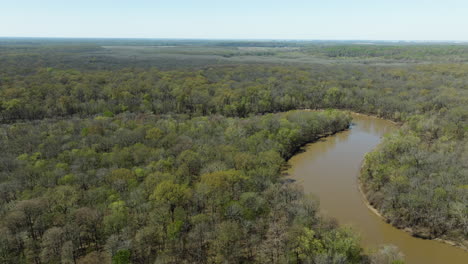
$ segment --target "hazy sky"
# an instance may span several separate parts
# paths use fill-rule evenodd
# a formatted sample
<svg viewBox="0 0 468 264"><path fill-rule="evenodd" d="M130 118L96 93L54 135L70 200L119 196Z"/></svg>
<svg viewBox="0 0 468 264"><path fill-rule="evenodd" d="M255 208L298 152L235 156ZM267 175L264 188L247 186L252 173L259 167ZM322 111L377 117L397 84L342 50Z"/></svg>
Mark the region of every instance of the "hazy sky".
<svg viewBox="0 0 468 264"><path fill-rule="evenodd" d="M40 0L0 0L0 36L39 37L111 37L134 38L231 38L254 39L361 39L384 40L468 40L468 0L282 0L233 0L229 1L217 0Z"/></svg>

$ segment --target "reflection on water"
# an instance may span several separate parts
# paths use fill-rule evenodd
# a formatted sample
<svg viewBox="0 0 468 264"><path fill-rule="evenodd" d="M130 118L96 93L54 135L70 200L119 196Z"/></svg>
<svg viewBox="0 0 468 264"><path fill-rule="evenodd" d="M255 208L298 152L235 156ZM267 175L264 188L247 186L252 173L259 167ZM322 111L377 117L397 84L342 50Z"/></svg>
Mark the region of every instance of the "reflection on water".
<svg viewBox="0 0 468 264"><path fill-rule="evenodd" d="M386 134L394 130L395 130L395 125L392 123L386 120L367 116L355 114L354 116L353 114L353 124L354 126L358 125L358 129L365 132L369 134L373 134L381 136ZM368 122L364 121L371 119L369 118L373 119L372 121Z"/></svg>
<svg viewBox="0 0 468 264"><path fill-rule="evenodd" d="M303 152L291 158L289 162L290 167L287 173L303 185L305 192L314 194L320 198L321 212L325 215L336 218L341 224L350 225L361 234L364 246L374 247L379 244L395 244L403 251L406 256L407 263L414 264L468 263L468 253L462 250L439 242L414 238L408 234L389 225L384 222L367 208L358 189L357 180L361 163L365 154L373 149L380 141L383 135L397 129L391 122L376 118L359 115L353 115L354 123L350 130L339 133L306 146Z"/></svg>

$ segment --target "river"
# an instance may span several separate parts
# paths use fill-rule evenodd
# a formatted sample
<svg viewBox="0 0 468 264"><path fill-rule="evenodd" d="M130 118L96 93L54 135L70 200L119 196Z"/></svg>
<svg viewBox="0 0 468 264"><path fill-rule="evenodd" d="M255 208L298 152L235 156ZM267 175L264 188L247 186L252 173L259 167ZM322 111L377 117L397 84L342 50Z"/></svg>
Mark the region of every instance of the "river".
<svg viewBox="0 0 468 264"><path fill-rule="evenodd" d="M381 137L397 128L392 122L368 116L354 114L351 129L320 140L305 146L304 151L292 157L289 161L290 167L287 172L294 179L303 186L305 192L315 194L320 200L321 214L336 218L340 224L352 226L361 236L363 246L367 248L374 248L380 244L394 244L405 254L405 262L409 264L468 264L468 253L460 249L437 241L418 239L403 231L393 227L385 222L368 208L363 197L359 191L357 180L364 155L371 150L381 141Z"/></svg>

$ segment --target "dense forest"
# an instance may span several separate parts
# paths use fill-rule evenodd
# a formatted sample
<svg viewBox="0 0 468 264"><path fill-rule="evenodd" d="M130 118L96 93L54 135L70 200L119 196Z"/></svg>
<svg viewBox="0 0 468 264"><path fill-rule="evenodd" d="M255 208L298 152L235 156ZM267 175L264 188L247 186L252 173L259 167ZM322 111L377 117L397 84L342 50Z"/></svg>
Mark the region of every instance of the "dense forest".
<svg viewBox="0 0 468 264"><path fill-rule="evenodd" d="M379 147L366 157L361 180L369 201L395 226L412 229L418 236L450 239L462 244L468 240L468 145L466 137L468 126L468 66L462 62L468 53L464 45L376 45L292 43L247 44L243 50L239 43L181 43L169 52L162 49L128 49L130 43L101 43L89 41L80 44L37 41L16 43L10 40L0 44L0 153L0 263L213 263L401 263L401 257L393 247L385 247L370 254L363 251L355 234L318 214L318 201L304 194L298 186L281 176L282 164L304 144L347 128L351 121L345 110L375 115L403 123L398 133L387 136ZM297 55L317 56L312 63L284 62ZM114 48L127 45L126 49Z"/></svg>
<svg viewBox="0 0 468 264"><path fill-rule="evenodd" d="M153 68L147 69L125 69L114 71L91 71L63 70L52 68L41 68L32 74L10 76L6 75L0 79L2 87L0 94L0 118L4 124L20 120L29 120L76 115L83 117L104 113L109 115L127 112L145 112L157 114L173 113L199 116L218 113L223 115L245 117L250 114L283 111L301 108L345 108L401 121L406 119L411 114L422 114L428 112L446 116L459 126L463 126L464 111L466 100L465 80L468 66L464 64L440 64L438 65L418 65L414 67L394 67L323 66L310 68L296 68L264 65L211 67L201 70L185 70L161 71ZM458 134L463 134L463 129L459 129Z"/></svg>
<svg viewBox="0 0 468 264"><path fill-rule="evenodd" d="M467 114L459 108L456 116L451 117L443 116L426 116L422 115L412 116L398 133L389 135L377 149L366 156L362 177L369 201L374 205L396 226L407 229L416 236L426 238L443 238L455 241L467 247L468 229L468 215L467 211L468 197L467 193L468 187L467 176L468 145L465 138L467 128L466 123Z"/></svg>
<svg viewBox="0 0 468 264"><path fill-rule="evenodd" d="M317 201L303 195L296 186L285 183L279 174L285 158L291 155L298 146L324 135L346 129L350 121L349 116L337 111L319 112L302 111L267 115L242 119L218 116L202 117L190 119L186 116L159 116L143 114L123 114L114 118L99 116L91 119L47 120L2 127L2 178L1 256L4 263L89 263L98 259L111 259L117 263L169 263L195 263L254 262L258 263L338 260L356 264L362 259L361 250L354 235L317 215Z"/></svg>

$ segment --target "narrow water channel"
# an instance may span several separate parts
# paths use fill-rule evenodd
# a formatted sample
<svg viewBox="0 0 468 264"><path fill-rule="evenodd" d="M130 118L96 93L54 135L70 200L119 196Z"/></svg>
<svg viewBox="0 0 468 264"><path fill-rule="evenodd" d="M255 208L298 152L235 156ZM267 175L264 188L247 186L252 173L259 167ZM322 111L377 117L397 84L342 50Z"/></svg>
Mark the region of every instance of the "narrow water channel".
<svg viewBox="0 0 468 264"><path fill-rule="evenodd" d="M288 174L302 185L306 193L314 193L320 200L321 214L336 218L340 224L352 226L361 236L364 247L375 247L380 244L394 244L405 254L406 264L468 264L468 253L455 247L439 242L415 238L405 232L386 223L371 211L367 207L363 198L358 188L357 179L364 154L370 151L380 142L383 135L396 129L395 125L388 121L372 117L360 115L353 115L353 125L350 129L305 146L304 151L291 158L289 162L290 166Z"/></svg>

